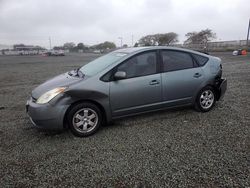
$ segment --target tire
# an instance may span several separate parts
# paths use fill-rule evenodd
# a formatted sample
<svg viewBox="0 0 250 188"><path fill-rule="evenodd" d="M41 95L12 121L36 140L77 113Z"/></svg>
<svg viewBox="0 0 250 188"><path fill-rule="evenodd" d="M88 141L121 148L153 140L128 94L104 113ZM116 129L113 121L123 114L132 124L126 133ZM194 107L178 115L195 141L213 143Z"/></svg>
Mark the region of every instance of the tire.
<svg viewBox="0 0 250 188"><path fill-rule="evenodd" d="M71 108L67 116L67 119L69 127L71 131L75 136L82 137L86 137L92 135L97 132L101 125L103 121L102 122L103 119L102 114L99 108L95 105L91 103L85 102L83 103L77 104Z"/></svg>
<svg viewBox="0 0 250 188"><path fill-rule="evenodd" d="M207 112L211 110L214 106L216 102L216 94L214 89L210 86L206 86L201 90L200 91L197 96L195 102L195 109L198 111L203 112Z"/></svg>

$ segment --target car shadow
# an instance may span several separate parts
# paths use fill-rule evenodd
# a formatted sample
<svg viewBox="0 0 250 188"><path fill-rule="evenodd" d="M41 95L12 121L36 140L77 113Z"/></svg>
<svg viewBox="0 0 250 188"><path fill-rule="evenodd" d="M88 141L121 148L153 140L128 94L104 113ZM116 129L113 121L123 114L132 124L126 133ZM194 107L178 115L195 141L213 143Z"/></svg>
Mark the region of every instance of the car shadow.
<svg viewBox="0 0 250 188"><path fill-rule="evenodd" d="M134 126L135 121L136 122L141 122L141 125L142 124L149 121L150 120L164 120L177 118L188 113L195 113L194 109L190 107L176 107L178 108L174 108L145 113L131 116L129 116L114 120L109 123L104 125L100 129L96 134L102 134L110 129L119 129L119 127L128 126ZM26 132L28 132L34 136L34 134L35 134L41 138L42 137L46 138L51 137L51 138L64 137L75 137L71 133L69 129L57 130L48 130L39 128L32 125L28 118L25 118L25 128L22 129Z"/></svg>
<svg viewBox="0 0 250 188"><path fill-rule="evenodd" d="M123 117L112 121L108 124L105 125L105 127L109 127L109 128L117 126L123 126L124 124L124 122L132 122L136 121L136 122L141 120L142 122L146 121L150 118L159 119L165 119L165 114L167 117L167 119L178 118L176 117L180 116L184 114L191 113L195 112L195 111L192 107L188 106L184 106L186 107L178 107L167 109L152 112L148 112L140 114ZM131 125L130 123L129 125Z"/></svg>

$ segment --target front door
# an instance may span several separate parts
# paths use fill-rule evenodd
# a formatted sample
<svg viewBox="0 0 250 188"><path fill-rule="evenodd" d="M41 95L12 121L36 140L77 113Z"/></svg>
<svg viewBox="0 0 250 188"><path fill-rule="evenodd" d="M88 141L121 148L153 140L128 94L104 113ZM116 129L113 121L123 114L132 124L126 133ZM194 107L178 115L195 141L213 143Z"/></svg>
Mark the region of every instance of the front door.
<svg viewBox="0 0 250 188"><path fill-rule="evenodd" d="M136 55L122 63L117 67L116 71L122 71L126 72L126 79L119 80L115 80L110 82L110 102L113 116L122 116L127 115L133 113L139 113L148 110L152 110L160 106L160 103L162 99L161 86L161 74L157 72L157 55L156 51L149 51L151 52L146 52Z"/></svg>

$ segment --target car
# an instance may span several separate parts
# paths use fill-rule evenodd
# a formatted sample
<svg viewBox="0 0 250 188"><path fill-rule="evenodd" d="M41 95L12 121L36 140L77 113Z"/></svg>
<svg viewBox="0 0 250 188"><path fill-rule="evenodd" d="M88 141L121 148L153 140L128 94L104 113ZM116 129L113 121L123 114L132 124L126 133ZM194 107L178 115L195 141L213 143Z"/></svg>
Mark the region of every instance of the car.
<svg viewBox="0 0 250 188"><path fill-rule="evenodd" d="M65 56L65 54L63 50L50 50L52 51L47 51L43 53L43 56Z"/></svg>
<svg viewBox="0 0 250 188"><path fill-rule="evenodd" d="M236 56L239 55L247 55L247 51L244 49L237 49L239 50L234 50L232 53L232 55Z"/></svg>
<svg viewBox="0 0 250 188"><path fill-rule="evenodd" d="M101 126L111 122L116 119L139 114L176 107L188 106L192 106L197 110L201 112L208 112L213 108L216 102L223 97L227 88L227 80L222 77L222 64L219 58L194 51L185 49L170 47L159 47L141 47L121 49L114 51L96 59L77 69L59 75L49 80L35 88L31 93L31 97L27 100L26 109L28 115L31 121L35 126L46 129L62 129L69 128L74 135L82 137L88 136L94 134Z"/></svg>
<svg viewBox="0 0 250 188"><path fill-rule="evenodd" d="M54 56L65 56L65 54L63 50L53 50L51 55Z"/></svg>

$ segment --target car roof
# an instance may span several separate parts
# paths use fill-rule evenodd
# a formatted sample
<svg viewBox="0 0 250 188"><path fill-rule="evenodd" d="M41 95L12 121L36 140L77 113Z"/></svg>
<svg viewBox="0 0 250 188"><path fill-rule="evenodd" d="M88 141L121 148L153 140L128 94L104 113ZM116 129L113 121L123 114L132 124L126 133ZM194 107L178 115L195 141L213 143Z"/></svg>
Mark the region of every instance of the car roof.
<svg viewBox="0 0 250 188"><path fill-rule="evenodd" d="M187 52L194 53L201 55L206 56L208 57L209 55L196 51L183 48L174 47L166 46L149 46L145 47L135 47L125 48L119 49L113 52L121 53L125 53L129 54L132 53L141 52L149 50L166 49L171 50L175 50Z"/></svg>

